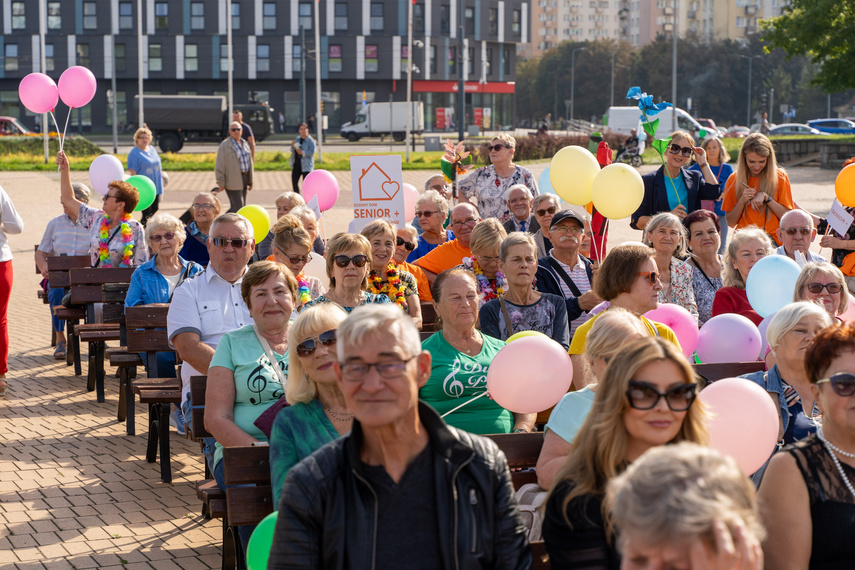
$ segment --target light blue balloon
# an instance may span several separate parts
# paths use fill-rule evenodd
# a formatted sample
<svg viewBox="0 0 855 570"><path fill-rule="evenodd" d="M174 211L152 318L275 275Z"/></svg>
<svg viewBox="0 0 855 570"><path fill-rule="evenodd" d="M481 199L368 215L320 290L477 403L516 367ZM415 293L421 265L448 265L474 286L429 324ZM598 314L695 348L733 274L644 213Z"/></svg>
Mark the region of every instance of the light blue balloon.
<svg viewBox="0 0 855 570"><path fill-rule="evenodd" d="M751 268L746 281L746 291L748 300L752 308L764 318L776 312L786 305L792 303L795 285L801 270L798 264L787 256L781 255L771 255L761 259Z"/></svg>
<svg viewBox="0 0 855 570"><path fill-rule="evenodd" d="M550 169L548 166L542 173L539 178L538 183L538 190L542 193L550 193L557 196L557 193L554 189L551 182L549 174Z"/></svg>

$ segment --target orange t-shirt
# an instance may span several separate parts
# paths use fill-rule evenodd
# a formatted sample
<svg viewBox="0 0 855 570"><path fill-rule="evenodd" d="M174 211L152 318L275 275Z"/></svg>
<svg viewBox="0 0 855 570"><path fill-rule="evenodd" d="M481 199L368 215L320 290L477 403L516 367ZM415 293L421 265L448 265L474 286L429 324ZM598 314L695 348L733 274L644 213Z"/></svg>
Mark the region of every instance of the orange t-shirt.
<svg viewBox="0 0 855 570"><path fill-rule="evenodd" d="M472 256L469 248L462 246L457 239L446 242L438 246L422 257L414 262L421 268L436 274L461 264L464 257Z"/></svg>
<svg viewBox="0 0 855 570"><path fill-rule="evenodd" d="M430 289L430 284L422 269L405 261L404 262L397 264L399 268L412 274L415 278L417 283L419 299L423 302L429 302L433 301Z"/></svg>
<svg viewBox="0 0 855 570"><path fill-rule="evenodd" d="M762 229L774 239L779 246L783 244L777 241L776 233L779 228L779 219L767 206L757 212L750 205L746 205L738 222L736 228L751 226L756 226ZM794 209L795 205L793 201L790 183L786 174L778 170L778 185L774 200L788 209ZM738 199L735 192L736 180L735 172L728 179L726 183L722 207L724 211L729 212L736 206ZM748 179L749 186L759 191L760 178L752 177Z"/></svg>

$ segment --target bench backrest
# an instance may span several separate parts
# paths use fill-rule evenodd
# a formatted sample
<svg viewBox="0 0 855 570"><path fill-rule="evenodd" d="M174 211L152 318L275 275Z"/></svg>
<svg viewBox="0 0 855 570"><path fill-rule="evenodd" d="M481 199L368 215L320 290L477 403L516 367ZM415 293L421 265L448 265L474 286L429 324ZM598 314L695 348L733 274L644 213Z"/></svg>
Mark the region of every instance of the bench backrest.
<svg viewBox="0 0 855 570"><path fill-rule="evenodd" d="M275 510L272 495L269 454L269 446L247 446L245 447L225 447L223 457L224 479L225 485L256 485L252 487L231 487L226 490L227 510L227 525L234 526L256 524L269 514Z"/></svg>
<svg viewBox="0 0 855 570"><path fill-rule="evenodd" d="M761 361L754 361L750 362L738 362L718 363L696 364L692 365L695 372L703 377L706 381L713 382L726 378L730 378L737 377L741 375L765 370L765 363Z"/></svg>
<svg viewBox="0 0 855 570"><path fill-rule="evenodd" d="M169 352L173 350L169 345L166 327L169 304L158 303L125 308L125 326L127 330L127 351L132 352L141 352L146 354L147 368L150 377L159 377L159 372L157 368L157 352Z"/></svg>
<svg viewBox="0 0 855 570"><path fill-rule="evenodd" d="M422 331L427 332L434 332L439 330L438 316L435 310L433 303L429 302L421 302L420 306L422 315Z"/></svg>
<svg viewBox="0 0 855 570"><path fill-rule="evenodd" d="M205 429L204 422L204 416L207 376L198 375L190 377L190 399L192 423L192 439L197 440L213 436Z"/></svg>
<svg viewBox="0 0 855 570"><path fill-rule="evenodd" d="M537 477L534 471L543 443L543 433L539 432L526 433L496 434L486 436L494 441L505 454L508 464L512 471L512 481L516 490L526 483L537 483Z"/></svg>
<svg viewBox="0 0 855 570"><path fill-rule="evenodd" d="M61 256L48 256L47 261L49 273L48 276L51 288L70 287L69 271L73 268L87 268L91 267L91 259L89 255L73 256L59 255Z"/></svg>
<svg viewBox="0 0 855 570"><path fill-rule="evenodd" d="M81 304L98 303L103 301L102 285L109 283L129 283L135 268L74 268L69 270L69 277L71 289L71 302L75 304Z"/></svg>

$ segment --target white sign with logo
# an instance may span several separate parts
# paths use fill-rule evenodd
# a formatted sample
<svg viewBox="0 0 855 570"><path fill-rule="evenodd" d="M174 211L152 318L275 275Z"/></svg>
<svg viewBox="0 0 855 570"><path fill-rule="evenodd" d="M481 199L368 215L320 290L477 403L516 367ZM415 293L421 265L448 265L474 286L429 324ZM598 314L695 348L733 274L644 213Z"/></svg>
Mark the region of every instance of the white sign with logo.
<svg viewBox="0 0 855 570"><path fill-rule="evenodd" d="M403 228L406 222L405 213L402 175L401 156L397 155L372 155L350 156L354 218L349 227L350 233L357 233L370 222L376 219L384 219L397 228Z"/></svg>
<svg viewBox="0 0 855 570"><path fill-rule="evenodd" d="M827 217L828 223L839 235L845 235L852 224L854 217L846 211L843 205L835 198L831 208Z"/></svg>

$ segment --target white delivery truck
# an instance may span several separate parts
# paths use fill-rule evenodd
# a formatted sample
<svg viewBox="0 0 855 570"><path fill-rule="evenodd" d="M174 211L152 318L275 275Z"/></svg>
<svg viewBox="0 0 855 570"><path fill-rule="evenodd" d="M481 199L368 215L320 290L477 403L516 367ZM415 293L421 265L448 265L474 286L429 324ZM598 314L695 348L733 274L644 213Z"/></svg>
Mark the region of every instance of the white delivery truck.
<svg viewBox="0 0 855 570"><path fill-rule="evenodd" d="M366 105L359 111L353 120L342 125L340 129L341 136L352 142L358 141L362 137L373 136L392 135L397 142L405 139L407 116L407 102L374 102ZM423 102L410 102L411 127L412 134L421 134L424 130L424 107Z"/></svg>
<svg viewBox="0 0 855 570"><path fill-rule="evenodd" d="M686 130L694 135L703 128L695 119L684 110L677 108L676 113L677 126L673 126L673 108L668 108L655 115L649 116L650 121L659 119L657 138L667 138L669 134L675 130ZM608 128L611 132L629 136L631 129L636 129L637 133L643 133L641 122L641 110L636 106L627 106L625 107L610 107L607 114Z"/></svg>

